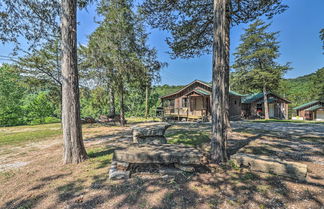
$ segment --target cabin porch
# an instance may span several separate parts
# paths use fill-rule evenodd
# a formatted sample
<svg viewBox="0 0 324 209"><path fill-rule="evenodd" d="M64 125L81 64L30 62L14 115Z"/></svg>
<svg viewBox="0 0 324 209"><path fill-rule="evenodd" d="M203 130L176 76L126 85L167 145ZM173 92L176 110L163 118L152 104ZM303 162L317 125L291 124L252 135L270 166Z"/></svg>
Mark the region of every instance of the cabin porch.
<svg viewBox="0 0 324 209"><path fill-rule="evenodd" d="M193 93L174 99L170 99L163 101L164 109L164 117L166 118L170 118L180 120L195 120L207 118L210 114L210 100L209 95L201 95L194 93Z"/></svg>

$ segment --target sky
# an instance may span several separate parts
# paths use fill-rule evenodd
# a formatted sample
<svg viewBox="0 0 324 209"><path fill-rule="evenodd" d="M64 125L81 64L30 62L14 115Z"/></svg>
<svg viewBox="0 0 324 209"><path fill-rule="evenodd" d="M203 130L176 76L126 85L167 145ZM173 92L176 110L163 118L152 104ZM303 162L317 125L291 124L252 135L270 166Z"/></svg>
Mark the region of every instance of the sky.
<svg viewBox="0 0 324 209"><path fill-rule="evenodd" d="M322 48L322 43L319 37L319 32L324 26L324 0L286 0L289 9L282 14L276 16L270 20L271 24L269 31L280 31L279 37L280 45L280 51L281 55L277 62L284 64L290 61L292 69L286 73L285 78L294 78L315 72L318 69L324 67L324 51ZM168 66L161 70L161 80L160 85L166 84L173 85L185 85L196 79L207 81L211 81L211 55L206 55L190 59L171 59L168 53L170 50L164 39L169 35L166 31L155 30L149 29L150 34L149 45L158 49L158 57L160 61L168 63ZM97 26L95 22L96 16L95 5L87 7L87 10L78 11L78 40L79 44L87 44L88 37L94 31ZM248 25L242 24L231 29L231 55L234 53L240 42L240 37ZM12 48L10 44L0 45L0 55L8 56ZM231 64L235 57L231 56Z"/></svg>

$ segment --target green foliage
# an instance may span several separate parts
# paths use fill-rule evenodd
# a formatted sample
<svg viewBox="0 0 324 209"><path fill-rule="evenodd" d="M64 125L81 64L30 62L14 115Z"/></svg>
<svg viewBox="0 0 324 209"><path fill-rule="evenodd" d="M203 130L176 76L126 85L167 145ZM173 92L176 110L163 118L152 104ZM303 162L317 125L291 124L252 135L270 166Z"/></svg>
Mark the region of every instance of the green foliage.
<svg viewBox="0 0 324 209"><path fill-rule="evenodd" d="M51 99L52 95L51 95L50 91L43 91L40 89L34 89L31 91L27 89L25 83L27 78L20 75L20 70L12 66L7 65L3 65L0 69L0 77L2 78L2 82L0 82L0 126L10 126L28 124L37 124L54 122L58 122L57 113L56 103Z"/></svg>
<svg viewBox="0 0 324 209"><path fill-rule="evenodd" d="M82 88L80 92L80 97L81 113L81 117L86 117L90 116L96 118L100 115L104 114L108 114L108 107L109 109L108 102L108 95L104 88L103 88L99 86L96 88L92 89Z"/></svg>
<svg viewBox="0 0 324 209"><path fill-rule="evenodd" d="M24 104L23 108L25 112L25 122L26 120L28 124L41 124L46 123L46 117L48 121L49 119L47 118L53 116L55 109L54 105L51 103L48 97L48 92L44 91L41 91L36 94L31 94L24 98Z"/></svg>
<svg viewBox="0 0 324 209"><path fill-rule="evenodd" d="M0 85L0 126L18 125L23 123L23 111L21 107L23 95L25 90L20 84L22 78L17 71L17 70L7 65L0 66L0 76L1 80Z"/></svg>

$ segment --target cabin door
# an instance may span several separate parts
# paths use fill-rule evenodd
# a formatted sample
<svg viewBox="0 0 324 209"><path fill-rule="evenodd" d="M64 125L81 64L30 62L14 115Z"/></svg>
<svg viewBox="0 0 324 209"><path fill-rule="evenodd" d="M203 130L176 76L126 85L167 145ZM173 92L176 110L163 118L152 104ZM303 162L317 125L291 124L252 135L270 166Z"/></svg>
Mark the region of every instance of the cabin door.
<svg viewBox="0 0 324 209"><path fill-rule="evenodd" d="M269 117L272 118L274 117L274 104L269 104Z"/></svg>
<svg viewBox="0 0 324 209"><path fill-rule="evenodd" d="M318 110L316 113L316 120L324 121L324 110Z"/></svg>

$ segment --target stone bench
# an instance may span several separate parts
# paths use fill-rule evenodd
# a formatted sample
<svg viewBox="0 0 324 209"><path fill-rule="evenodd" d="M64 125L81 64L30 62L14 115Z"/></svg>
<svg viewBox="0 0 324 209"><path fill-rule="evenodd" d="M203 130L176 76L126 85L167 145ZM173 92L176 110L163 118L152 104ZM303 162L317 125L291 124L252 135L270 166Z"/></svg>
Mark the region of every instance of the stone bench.
<svg viewBox="0 0 324 209"><path fill-rule="evenodd" d="M136 144L134 143L123 149L117 150L114 151L112 166L109 172L109 178L114 179L129 178L131 165L148 165L152 164L161 165L161 170L158 172L162 173L167 171L171 173L177 171L192 172L196 171L195 170L194 166L202 165L204 161L204 157L203 153L193 147L182 145L160 144L161 145L151 144ZM167 166L172 165L173 169L164 169L163 166Z"/></svg>
<svg viewBox="0 0 324 209"><path fill-rule="evenodd" d="M252 170L263 172L270 173L282 176L284 176L296 179L303 181L306 179L307 171L307 165L301 163L286 161L280 159L276 157L272 157L261 155L257 155L241 153L237 153L233 155L232 154L231 158L237 166L248 166Z"/></svg>
<svg viewBox="0 0 324 209"><path fill-rule="evenodd" d="M152 144L132 144L132 145L124 149L119 150L115 150L114 154L114 158L113 160L131 163L149 163L166 164L177 163L186 165L187 164L200 164L202 159L203 155L200 151L192 147L183 145L165 144L158 145Z"/></svg>
<svg viewBox="0 0 324 209"><path fill-rule="evenodd" d="M133 143L146 144L166 144L167 142L166 138L164 136L165 132L171 125L168 123L162 122L158 122L160 123L148 123L139 125L132 127L133 135Z"/></svg>

